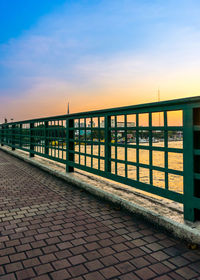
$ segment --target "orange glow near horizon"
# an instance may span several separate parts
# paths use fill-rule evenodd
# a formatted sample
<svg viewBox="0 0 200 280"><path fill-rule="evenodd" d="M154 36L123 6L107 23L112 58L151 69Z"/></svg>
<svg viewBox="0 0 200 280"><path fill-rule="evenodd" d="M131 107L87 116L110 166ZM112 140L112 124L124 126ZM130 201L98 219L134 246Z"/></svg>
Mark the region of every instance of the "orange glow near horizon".
<svg viewBox="0 0 200 280"><path fill-rule="evenodd" d="M18 102L9 102L11 103L6 105L11 108L11 112L12 111L16 113L11 116L16 121L47 117L67 114L67 99L66 102L56 102L58 101L56 97L54 98L50 97L48 100L44 98L40 98L40 102L38 102L38 99L32 100L28 102L24 100ZM131 103L130 97L121 101L121 99L114 99L114 97L104 95L104 96L98 98L94 96L92 97L88 96L84 99L88 102L82 102L82 98L76 98L76 95L70 99L70 113L86 112L89 111L105 109L141 104L140 102L140 98L134 99L135 104ZM177 111L167 112L168 126L182 126L183 122L182 117L182 111ZM164 126L164 118L163 111L159 113L152 113L152 126ZM148 114L139 114L139 124L143 126L148 126ZM127 121L135 121L135 116L133 120L129 114ZM149 101L144 103L150 103ZM20 109L24 108L23 111Z"/></svg>

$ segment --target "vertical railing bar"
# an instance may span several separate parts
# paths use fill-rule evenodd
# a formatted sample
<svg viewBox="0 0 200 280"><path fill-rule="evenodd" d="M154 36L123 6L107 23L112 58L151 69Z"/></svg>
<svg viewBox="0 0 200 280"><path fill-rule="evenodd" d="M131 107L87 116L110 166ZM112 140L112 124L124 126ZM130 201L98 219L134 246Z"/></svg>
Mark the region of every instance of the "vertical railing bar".
<svg viewBox="0 0 200 280"><path fill-rule="evenodd" d="M150 184L153 185L153 179L152 164L153 166L152 161L152 114L150 111L149 116L149 148L150 146L149 153L149 158L150 174Z"/></svg>
<svg viewBox="0 0 200 280"><path fill-rule="evenodd" d="M164 111L164 147L167 149L168 149L168 124L167 115L167 111ZM165 169L168 169L168 150L167 150L164 152L165 154ZM168 172L165 171L165 189L168 190Z"/></svg>
<svg viewBox="0 0 200 280"><path fill-rule="evenodd" d="M124 129L125 137L125 177L127 178L128 177L127 166L127 114L125 114L124 117L124 121L125 131Z"/></svg>
<svg viewBox="0 0 200 280"><path fill-rule="evenodd" d="M117 169L117 157L118 151L117 153L118 146L117 131L118 131L117 128L117 116L114 116L114 120L115 134L115 174L117 175L118 174Z"/></svg>
<svg viewBox="0 0 200 280"><path fill-rule="evenodd" d="M140 179L139 170L139 131L138 126L139 128L139 115L140 114L136 113L136 154L137 170L137 181L141 180Z"/></svg>
<svg viewBox="0 0 200 280"><path fill-rule="evenodd" d="M70 119L66 118L66 141L65 139L66 143L66 172L68 172L69 167L69 163L68 165L69 161L69 150L68 152L69 146L69 120Z"/></svg>
<svg viewBox="0 0 200 280"><path fill-rule="evenodd" d="M64 128L63 119L61 122L62 127L61 136L61 146L62 148L61 157L63 161L63 146L64 132Z"/></svg>
<svg viewBox="0 0 200 280"><path fill-rule="evenodd" d="M53 139L54 143L53 150L53 157L56 157L56 140L55 142L56 137L55 126L56 128L56 123L54 120L53 124L54 128L53 129Z"/></svg>
<svg viewBox="0 0 200 280"><path fill-rule="evenodd" d="M30 124L29 133L29 147L30 151L29 153L29 157L34 157L34 140L33 135L34 123L30 122L32 123L28 123Z"/></svg>
<svg viewBox="0 0 200 280"><path fill-rule="evenodd" d="M52 121L51 134L52 140L51 141L51 145L52 157L54 157L54 151L55 153L54 144L53 146L54 142L54 129L55 123L56 122Z"/></svg>
<svg viewBox="0 0 200 280"><path fill-rule="evenodd" d="M107 115L105 117L105 143L104 141L105 145L105 171L110 173L111 171L111 117Z"/></svg>
<svg viewBox="0 0 200 280"><path fill-rule="evenodd" d="M2 123L1 128L1 146L4 146L4 126Z"/></svg>
<svg viewBox="0 0 200 280"><path fill-rule="evenodd" d="M11 127L12 131L11 129L12 133L11 142L13 152L15 149L15 125L12 125L12 129Z"/></svg>
<svg viewBox="0 0 200 280"><path fill-rule="evenodd" d="M193 124L193 109L191 108L187 108L183 110L183 148L184 178L184 219L191 221L195 221L195 216L193 203L194 191L194 153Z"/></svg>
<svg viewBox="0 0 200 280"><path fill-rule="evenodd" d="M22 148L22 125L20 122L19 131L19 147Z"/></svg>
<svg viewBox="0 0 200 280"><path fill-rule="evenodd" d="M52 121L50 121L49 124L48 128L49 140L49 156L51 156L51 149L52 151L51 146L51 131L52 125ZM50 127L49 128L49 126L50 126Z"/></svg>
<svg viewBox="0 0 200 280"><path fill-rule="evenodd" d="M91 169L93 166L93 120L91 116Z"/></svg>
<svg viewBox="0 0 200 280"><path fill-rule="evenodd" d="M64 145L65 131L66 131L64 126L64 122L62 119L62 160L64 160Z"/></svg>
<svg viewBox="0 0 200 280"><path fill-rule="evenodd" d="M49 155L49 148L48 133L48 129L49 125L48 127L48 121L45 121L45 126L44 124L45 130L45 139L44 143L45 147L45 155Z"/></svg>
<svg viewBox="0 0 200 280"><path fill-rule="evenodd" d="M101 128L100 117L98 117L98 129L99 127L98 132L98 170L100 170L100 148L101 134Z"/></svg>
<svg viewBox="0 0 200 280"><path fill-rule="evenodd" d="M9 133L10 135L9 127L10 126L6 125L6 142L9 146Z"/></svg>
<svg viewBox="0 0 200 280"><path fill-rule="evenodd" d="M61 131L62 125L61 127L61 122L62 121L58 120L59 127L58 128L58 136L57 134L58 141L58 157L60 160L60 149L61 151L60 146L60 141Z"/></svg>
<svg viewBox="0 0 200 280"><path fill-rule="evenodd" d="M9 127L10 126L6 125L6 144L7 142L8 146L10 146L9 143L10 145L9 140L9 133L10 135Z"/></svg>
<svg viewBox="0 0 200 280"><path fill-rule="evenodd" d="M87 123L86 122L86 118L84 118L84 147L85 153L84 151L85 155L84 162L85 167L87 165L87 161L85 160L87 160L86 156L87 150L86 144L87 138L87 131L86 127Z"/></svg>
<svg viewBox="0 0 200 280"><path fill-rule="evenodd" d="M81 150L80 149L80 132L81 134L80 125L80 117L78 120L78 129L79 127L78 132L78 140L79 150L78 148L79 152L79 155L78 153L79 158L79 162L78 160L79 164L81 164L80 155Z"/></svg>
<svg viewBox="0 0 200 280"><path fill-rule="evenodd" d="M59 158L59 146L58 142L59 128L59 121L57 121L56 130L55 128L56 135L55 136L56 142L55 140L56 153L56 157Z"/></svg>
<svg viewBox="0 0 200 280"><path fill-rule="evenodd" d="M72 172L74 171L74 167L70 164L73 163L74 163L74 145L75 147L74 138L74 119L67 118L67 123L66 132L67 138L66 136L67 151L66 168L66 172Z"/></svg>

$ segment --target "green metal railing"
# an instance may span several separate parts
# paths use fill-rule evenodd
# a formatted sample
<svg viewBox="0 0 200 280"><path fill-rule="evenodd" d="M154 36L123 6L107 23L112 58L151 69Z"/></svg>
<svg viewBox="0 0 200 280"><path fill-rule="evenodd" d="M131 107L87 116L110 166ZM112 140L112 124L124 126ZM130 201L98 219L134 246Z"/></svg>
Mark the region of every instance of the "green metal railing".
<svg viewBox="0 0 200 280"><path fill-rule="evenodd" d="M184 204L184 218L191 221L200 220L200 97L189 98L132 106L95 111L15 122L0 125L0 139L1 145L11 146L12 150L19 149L29 152L30 157L37 155L66 164L66 172L73 172L77 168L139 189Z"/></svg>

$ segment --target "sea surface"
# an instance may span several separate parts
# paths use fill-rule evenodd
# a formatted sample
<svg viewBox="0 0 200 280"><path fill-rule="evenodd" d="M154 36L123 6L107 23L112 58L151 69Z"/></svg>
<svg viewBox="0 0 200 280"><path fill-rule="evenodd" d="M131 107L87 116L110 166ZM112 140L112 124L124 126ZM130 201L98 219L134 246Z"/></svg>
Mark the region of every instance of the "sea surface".
<svg viewBox="0 0 200 280"><path fill-rule="evenodd" d="M176 192L183 193L183 176L172 174L174 173L167 173L155 170L152 171L153 185L157 187L165 188L165 177L169 178L168 179L168 189ZM111 171L114 175L117 169L117 175L124 176L124 178L126 174L125 168L125 164L121 163L115 163L112 159L116 158L121 160L125 160L125 147L112 147L111 151ZM174 170L183 171L183 153L168 152L168 168ZM100 160L100 161L96 158L91 159L91 157L89 156L80 155L80 164L88 166L97 169L100 167L100 170L104 171L104 160ZM100 151L98 145L83 145L83 143L80 147L80 152L104 157L105 154L104 145L100 145ZM152 151L152 162L153 166L161 167L165 168L165 155L163 151ZM150 182L150 172L149 168L139 167L139 181L149 184ZM149 165L150 161L149 150L139 149L139 163ZM127 167L127 177L134 180L137 180L137 167L130 164ZM61 151L61 147L57 150L58 147L52 147L52 149L49 149L50 155L61 158L66 159L66 152ZM137 153L135 148L127 148L127 160L134 163L137 159ZM183 142L181 141L171 141L167 143L169 148L182 148ZM164 142L155 142L152 146L163 147L164 146ZM79 155L75 153L75 162L79 164ZM79 145L75 145L75 151L79 152ZM148 143L140 143L143 145L148 145Z"/></svg>

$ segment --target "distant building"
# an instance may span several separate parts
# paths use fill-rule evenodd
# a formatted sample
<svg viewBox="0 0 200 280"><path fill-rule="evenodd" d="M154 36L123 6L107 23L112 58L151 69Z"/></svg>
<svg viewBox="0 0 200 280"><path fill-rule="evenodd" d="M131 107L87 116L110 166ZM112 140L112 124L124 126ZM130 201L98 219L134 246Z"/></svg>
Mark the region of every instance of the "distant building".
<svg viewBox="0 0 200 280"><path fill-rule="evenodd" d="M87 127L95 127L96 125L94 121L89 121L89 124L88 122Z"/></svg>
<svg viewBox="0 0 200 280"><path fill-rule="evenodd" d="M127 127L135 127L135 122L127 122ZM117 125L117 127L124 127L125 122L119 122L118 120ZM111 127L115 127L115 120L113 119L111 119ZM100 124L100 127L103 127L101 128L105 127L105 123L103 119Z"/></svg>

